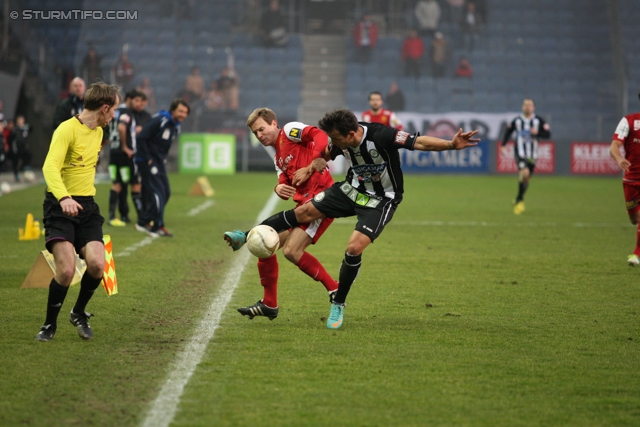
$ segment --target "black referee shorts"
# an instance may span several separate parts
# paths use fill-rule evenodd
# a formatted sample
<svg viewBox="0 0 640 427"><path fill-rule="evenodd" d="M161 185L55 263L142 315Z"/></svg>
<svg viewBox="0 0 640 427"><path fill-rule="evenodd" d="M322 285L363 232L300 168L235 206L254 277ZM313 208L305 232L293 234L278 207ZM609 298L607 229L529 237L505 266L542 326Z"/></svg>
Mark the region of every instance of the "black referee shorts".
<svg viewBox="0 0 640 427"><path fill-rule="evenodd" d="M77 253L91 241L98 241L103 242L103 235L102 226L104 222L104 218L100 214L99 207L95 202L93 197L85 197L77 196L71 197L83 207L79 212L77 216L72 217L63 213L60 204L57 200L51 193L47 193L43 205L43 224L45 228L45 244L48 251L51 252L53 244L60 241L68 241L73 244Z"/></svg>
<svg viewBox="0 0 640 427"><path fill-rule="evenodd" d="M355 229L369 237L372 242L381 234L385 226L392 218L398 204L397 200L386 198L379 198L366 194L360 193L347 182L338 182L326 190L316 195L311 202L317 209L329 218L339 218L344 217L357 216L358 220Z"/></svg>

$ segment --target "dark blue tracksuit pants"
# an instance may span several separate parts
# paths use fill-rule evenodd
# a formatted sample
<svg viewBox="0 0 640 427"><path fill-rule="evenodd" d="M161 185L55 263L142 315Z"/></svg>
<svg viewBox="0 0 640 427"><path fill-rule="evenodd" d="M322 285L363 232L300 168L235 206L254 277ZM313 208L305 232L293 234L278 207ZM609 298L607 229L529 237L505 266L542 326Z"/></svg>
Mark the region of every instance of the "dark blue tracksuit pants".
<svg viewBox="0 0 640 427"><path fill-rule="evenodd" d="M164 165L158 166L153 165L151 166L145 163L139 163L142 182L142 195L144 202L144 210L138 222L142 225L146 225L153 221L153 230L164 227L164 209L170 197L170 187L169 182Z"/></svg>

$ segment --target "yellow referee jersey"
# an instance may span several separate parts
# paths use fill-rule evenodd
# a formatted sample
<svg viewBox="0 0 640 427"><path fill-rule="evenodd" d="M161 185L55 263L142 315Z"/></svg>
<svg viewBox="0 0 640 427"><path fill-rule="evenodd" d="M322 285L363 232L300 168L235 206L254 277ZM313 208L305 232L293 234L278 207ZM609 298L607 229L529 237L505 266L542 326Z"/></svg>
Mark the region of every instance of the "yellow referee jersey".
<svg viewBox="0 0 640 427"><path fill-rule="evenodd" d="M60 124L54 132L49 150L43 166L43 174L47 184L49 192L53 193L57 200L67 196L94 196L96 192L94 185L96 168L103 137L103 131L101 127L97 127L93 130L81 123L76 116Z"/></svg>

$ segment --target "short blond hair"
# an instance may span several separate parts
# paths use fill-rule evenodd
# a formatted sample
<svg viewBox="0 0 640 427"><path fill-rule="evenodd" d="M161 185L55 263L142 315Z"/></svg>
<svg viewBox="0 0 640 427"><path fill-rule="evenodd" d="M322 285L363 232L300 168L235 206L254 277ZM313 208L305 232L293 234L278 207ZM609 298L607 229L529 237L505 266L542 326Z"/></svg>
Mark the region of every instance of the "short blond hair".
<svg viewBox="0 0 640 427"><path fill-rule="evenodd" d="M277 122L277 118L276 113L272 110L263 106L262 108L258 108L253 111L249 116L246 123L247 127L251 128L251 127L255 122L258 118L261 118L270 125L274 120Z"/></svg>

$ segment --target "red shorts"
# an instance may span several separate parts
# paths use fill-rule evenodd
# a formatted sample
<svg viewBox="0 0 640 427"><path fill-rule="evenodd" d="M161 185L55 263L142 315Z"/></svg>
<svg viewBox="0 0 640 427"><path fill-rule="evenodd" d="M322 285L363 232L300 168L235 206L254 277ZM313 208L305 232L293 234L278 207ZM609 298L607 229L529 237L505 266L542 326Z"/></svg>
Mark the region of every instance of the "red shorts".
<svg viewBox="0 0 640 427"><path fill-rule="evenodd" d="M311 238L314 245L324 233L334 220L334 218L322 218L311 222L307 224L300 224L299 227L307 233Z"/></svg>
<svg viewBox="0 0 640 427"><path fill-rule="evenodd" d="M627 210L629 215L632 215L639 211L640 211L640 182L623 182L623 186Z"/></svg>

